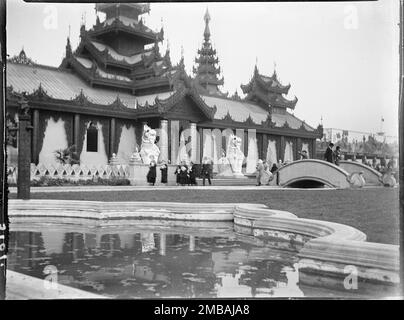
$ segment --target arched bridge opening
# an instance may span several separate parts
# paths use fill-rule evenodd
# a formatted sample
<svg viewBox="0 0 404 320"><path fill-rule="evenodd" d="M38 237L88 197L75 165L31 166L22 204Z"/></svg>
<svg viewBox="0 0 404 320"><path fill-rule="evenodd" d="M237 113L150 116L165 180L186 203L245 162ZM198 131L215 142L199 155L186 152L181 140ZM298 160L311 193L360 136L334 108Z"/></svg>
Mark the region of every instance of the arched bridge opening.
<svg viewBox="0 0 404 320"><path fill-rule="evenodd" d="M313 159L309 159L305 160L301 160L290 163L282 167L275 173L276 177L272 180L271 184L284 187L307 188L324 188L328 187L337 188L349 188L350 186L349 173L345 170L331 163L325 161Z"/></svg>

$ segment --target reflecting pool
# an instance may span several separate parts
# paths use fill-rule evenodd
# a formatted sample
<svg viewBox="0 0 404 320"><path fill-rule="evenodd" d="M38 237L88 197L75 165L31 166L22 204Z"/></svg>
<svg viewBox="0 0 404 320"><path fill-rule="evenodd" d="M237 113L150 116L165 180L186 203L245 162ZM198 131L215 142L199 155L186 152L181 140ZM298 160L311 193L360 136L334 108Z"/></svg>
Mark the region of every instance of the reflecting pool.
<svg viewBox="0 0 404 320"><path fill-rule="evenodd" d="M8 265L9 269L35 277L44 279L48 270L55 270L58 283L114 298L165 298L260 297L301 297L311 295L315 290L299 285L299 279L297 250L271 243L249 236L242 236L233 232L233 223L222 223L219 228L198 228L160 227L143 225L139 227L129 226L116 228L100 227L85 228L72 225L46 225L25 222L20 228L18 223L11 227ZM331 290L321 290L321 296L344 296L345 292L335 292Z"/></svg>

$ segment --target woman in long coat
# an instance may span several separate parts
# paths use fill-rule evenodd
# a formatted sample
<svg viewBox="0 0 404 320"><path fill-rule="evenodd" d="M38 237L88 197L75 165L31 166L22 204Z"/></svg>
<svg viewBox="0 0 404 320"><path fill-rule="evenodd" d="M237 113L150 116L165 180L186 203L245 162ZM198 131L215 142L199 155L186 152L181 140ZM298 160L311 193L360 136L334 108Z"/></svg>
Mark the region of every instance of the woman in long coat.
<svg viewBox="0 0 404 320"><path fill-rule="evenodd" d="M178 174L179 178L179 184L183 186L187 185L188 183L189 177L188 173L187 166L183 165L181 165L180 173Z"/></svg>
<svg viewBox="0 0 404 320"><path fill-rule="evenodd" d="M196 178L196 173L197 169L196 165L192 162L190 163L190 167L188 171L189 179L189 185L197 185Z"/></svg>
<svg viewBox="0 0 404 320"><path fill-rule="evenodd" d="M147 181L149 184L154 186L155 185L156 177L156 163L153 159L150 163L149 167L149 171L147 175Z"/></svg>

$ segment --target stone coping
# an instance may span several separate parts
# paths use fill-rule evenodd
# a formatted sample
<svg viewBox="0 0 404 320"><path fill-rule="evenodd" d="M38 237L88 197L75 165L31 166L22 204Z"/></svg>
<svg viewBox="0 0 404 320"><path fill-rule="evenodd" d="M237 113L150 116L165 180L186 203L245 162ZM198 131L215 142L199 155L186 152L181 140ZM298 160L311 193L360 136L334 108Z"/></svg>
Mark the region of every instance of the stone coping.
<svg viewBox="0 0 404 320"><path fill-rule="evenodd" d="M6 291L6 299L9 300L43 299L106 299L107 297L95 294L58 283L55 287L51 282L16 272L11 270L7 270Z"/></svg>
<svg viewBox="0 0 404 320"><path fill-rule="evenodd" d="M156 226L168 227L172 226L194 227L203 222L210 222L210 227L219 227L225 223L233 222L235 232L239 234L252 235L261 240L268 240L285 241L296 245L299 261L299 272L324 272L340 277L344 275L345 267L351 265L355 266L360 270L359 275L361 279L391 284L398 284L400 280L398 275L399 247L394 245L366 242L366 234L350 226L326 221L299 218L290 212L270 209L263 204L237 203L193 203L171 202L110 202L88 201L52 200L9 200L9 210L11 222L26 218L27 223L30 217L35 217L52 221L57 221L57 217L63 217L78 224L77 218L99 222L106 222L110 225L125 227L133 221L138 226L142 223L148 224L154 220Z"/></svg>
<svg viewBox="0 0 404 320"><path fill-rule="evenodd" d="M31 187L31 193L35 193L74 192L89 192L112 191L153 191L192 190L204 191L211 190L218 190L222 191L235 190L243 190L272 191L270 190L281 191L300 190L307 191L311 190L318 191L329 191L336 190L336 188L285 188L277 186L261 186L245 185L241 186L233 185L215 185L215 180L212 180L213 185L208 185L204 186L200 185L196 186L164 186L160 185L152 186L53 186ZM17 187L9 187L9 191L13 194L17 193ZM371 188L381 188L372 186Z"/></svg>

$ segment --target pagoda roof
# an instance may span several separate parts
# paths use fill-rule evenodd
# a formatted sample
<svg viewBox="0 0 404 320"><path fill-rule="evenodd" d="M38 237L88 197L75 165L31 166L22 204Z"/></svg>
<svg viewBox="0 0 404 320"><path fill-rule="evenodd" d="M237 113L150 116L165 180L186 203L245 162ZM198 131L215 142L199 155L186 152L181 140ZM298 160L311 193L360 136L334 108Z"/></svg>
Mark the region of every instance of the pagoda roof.
<svg viewBox="0 0 404 320"><path fill-rule="evenodd" d="M214 96L201 95L202 98L207 105L213 108L214 107L217 109L214 118L218 120L223 120L230 116L232 120L239 122L244 122L250 119L254 124L261 125L270 115L276 127L284 127L286 122L289 128L294 129L299 129L303 126L306 131L315 131L315 129L308 125L303 121L299 119L295 116L288 112L280 114L276 113L271 113L267 110L265 110L259 105L243 100L237 100L229 98L225 98Z"/></svg>
<svg viewBox="0 0 404 320"><path fill-rule="evenodd" d="M90 87L90 85L75 74L67 70L51 67L38 65L34 66L14 63L8 63L7 68L7 85L12 87L14 92L32 94L37 91L39 87L50 97L54 99L65 100L70 100L75 99L81 92L91 102L95 104L106 105L112 104L116 99L118 94L120 100L127 108L134 109L138 106L147 103L154 103L155 98L167 99L175 92L171 91L144 96L136 96L129 93L119 92L111 89Z"/></svg>
<svg viewBox="0 0 404 320"><path fill-rule="evenodd" d="M93 45L100 53L102 53L106 51L110 58L118 62L123 62L131 65L136 64L142 61L142 57L143 55L147 56L151 54L151 50L147 51L128 56L120 54L117 52L111 47L98 41L91 40L90 39L89 44Z"/></svg>
<svg viewBox="0 0 404 320"><path fill-rule="evenodd" d="M119 31L128 33L142 38L148 43L153 43L157 39L161 42L164 38L164 33L162 28L160 32L156 32L150 29L150 28L143 24L142 20L138 21L134 19L120 15L115 17L110 18L100 23L95 24L91 30L85 31L91 36L96 36L107 33L111 32L115 32Z"/></svg>
<svg viewBox="0 0 404 320"><path fill-rule="evenodd" d="M254 74L248 84L240 86L244 94L246 94L246 100L255 101L260 101L269 106L294 109L298 100L296 97L292 100L289 100L283 96L288 94L290 88L290 84L285 86L281 84L277 77L276 71L275 70L272 76L267 76L263 75L258 72L258 69L255 65Z"/></svg>
<svg viewBox="0 0 404 320"><path fill-rule="evenodd" d="M7 68L7 84L13 92L27 95L31 99L37 97L45 97L45 101L54 99L66 106L70 106L78 113L82 108L84 113L88 113L86 107L93 104L110 113L118 108L119 112L126 112L130 117L159 116L169 113L171 109L175 107L178 102L186 96L191 98L209 121L221 121L233 123L243 123L247 125L266 126L269 122L275 128L302 130L312 134L317 134L315 130L303 121L286 111L282 113L271 113L257 104L243 100L200 94L192 87L182 86L174 90L140 96L109 89L92 87L75 74L67 70L47 66L22 64L9 62ZM80 59L85 64L92 62ZM174 69L167 73L176 73Z"/></svg>
<svg viewBox="0 0 404 320"><path fill-rule="evenodd" d="M150 4L148 3L119 3L120 8L129 9L135 10L138 14L142 14L150 12ZM97 3L95 7L97 11L105 12L105 13L110 9L117 6L117 3Z"/></svg>

